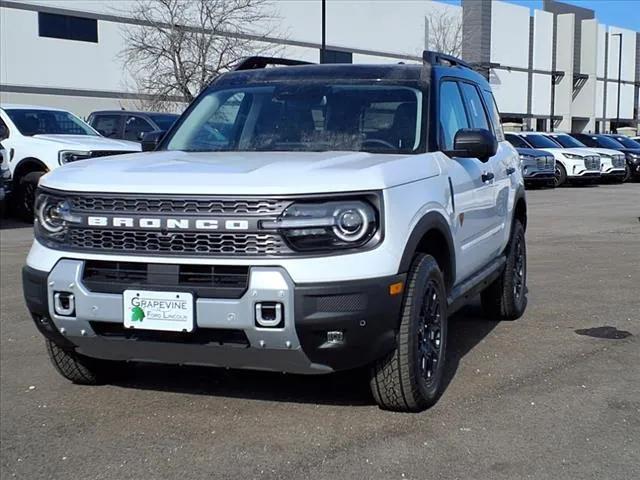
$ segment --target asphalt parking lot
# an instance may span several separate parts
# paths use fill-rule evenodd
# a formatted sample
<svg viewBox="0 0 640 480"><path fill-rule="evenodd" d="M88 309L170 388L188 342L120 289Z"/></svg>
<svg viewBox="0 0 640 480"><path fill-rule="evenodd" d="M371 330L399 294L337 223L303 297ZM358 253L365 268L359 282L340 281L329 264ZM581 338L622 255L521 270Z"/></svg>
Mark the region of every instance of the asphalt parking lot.
<svg viewBox="0 0 640 480"><path fill-rule="evenodd" d="M6 222L1 232L0 478L51 479L176 479L222 478L325 479L345 478L450 479L634 479L640 476L640 184L632 184L530 191L528 241L529 269L529 308L519 321L498 323L482 318L475 304L452 319L449 349L448 387L437 406L418 415L382 412L374 404L362 375L351 373L322 377L312 377L194 368L138 366L130 377L120 383L96 388L70 385L50 367L42 340L28 316L22 300L20 273L31 239L31 228Z"/></svg>

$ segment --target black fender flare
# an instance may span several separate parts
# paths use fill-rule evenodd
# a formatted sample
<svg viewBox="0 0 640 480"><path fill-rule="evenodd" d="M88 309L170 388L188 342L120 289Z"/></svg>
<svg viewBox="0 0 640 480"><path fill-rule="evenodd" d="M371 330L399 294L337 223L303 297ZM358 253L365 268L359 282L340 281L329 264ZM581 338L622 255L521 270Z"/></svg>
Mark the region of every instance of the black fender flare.
<svg viewBox="0 0 640 480"><path fill-rule="evenodd" d="M37 158L33 157L26 157L18 161L13 171L13 177L14 181L19 182L19 178L32 171L42 171L46 173L50 171L46 164Z"/></svg>
<svg viewBox="0 0 640 480"><path fill-rule="evenodd" d="M524 185L519 185L516 191L514 198L512 217L511 226L512 226L515 220L516 216L516 211L518 203L521 199L524 203L525 207L525 221L523 227L526 232L528 210L527 206L525 189Z"/></svg>
<svg viewBox="0 0 640 480"><path fill-rule="evenodd" d="M413 257L420 242L425 235L430 232L435 230L445 238L449 254L448 263L449 278L447 287L450 288L455 284L456 264L455 253L455 248L449 224L445 218L441 213L434 211L430 211L423 216L416 225L409 236L400 262L399 273L405 273L409 271Z"/></svg>

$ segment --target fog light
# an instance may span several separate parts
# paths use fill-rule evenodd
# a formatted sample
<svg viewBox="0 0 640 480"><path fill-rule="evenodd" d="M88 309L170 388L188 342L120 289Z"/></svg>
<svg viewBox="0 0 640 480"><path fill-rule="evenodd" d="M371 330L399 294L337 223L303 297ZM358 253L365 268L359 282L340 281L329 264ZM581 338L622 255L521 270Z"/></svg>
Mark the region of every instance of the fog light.
<svg viewBox="0 0 640 480"><path fill-rule="evenodd" d="M328 331L327 334L327 342L330 343L336 344L337 343L343 343L344 341L344 335L343 331Z"/></svg>
<svg viewBox="0 0 640 480"><path fill-rule="evenodd" d="M64 316L73 316L75 313L75 299L73 293L63 292L54 292L54 308L57 315Z"/></svg>

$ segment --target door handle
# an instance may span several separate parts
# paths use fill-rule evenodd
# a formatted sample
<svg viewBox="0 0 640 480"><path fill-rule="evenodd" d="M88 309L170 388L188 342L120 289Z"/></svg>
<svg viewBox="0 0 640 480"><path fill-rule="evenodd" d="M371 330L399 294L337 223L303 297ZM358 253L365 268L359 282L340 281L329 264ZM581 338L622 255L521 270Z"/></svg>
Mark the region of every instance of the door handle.
<svg viewBox="0 0 640 480"><path fill-rule="evenodd" d="M515 174L516 169L513 167L508 167L506 170L506 174L509 175L513 174L514 172Z"/></svg>
<svg viewBox="0 0 640 480"><path fill-rule="evenodd" d="M484 172L481 177L482 181L485 183L493 180L495 176L494 173L490 172Z"/></svg>

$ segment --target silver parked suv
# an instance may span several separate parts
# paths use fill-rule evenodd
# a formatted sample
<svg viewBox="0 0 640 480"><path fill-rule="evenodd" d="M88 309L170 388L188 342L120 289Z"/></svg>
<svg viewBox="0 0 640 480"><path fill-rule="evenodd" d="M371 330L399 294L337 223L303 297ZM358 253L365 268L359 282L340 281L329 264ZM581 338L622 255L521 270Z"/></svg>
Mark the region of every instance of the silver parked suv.
<svg viewBox="0 0 640 480"><path fill-rule="evenodd" d="M414 412L434 404L442 393L449 316L479 292L487 315L494 319L517 319L527 306L525 233L527 209L518 153L504 138L490 87L486 80L457 58L425 51L423 65L312 65L290 60L253 57L211 83L151 151L68 164L42 177L36 204L35 240L23 272L25 300L59 373L77 383L93 384L105 380L127 361L146 361L321 374L367 366L373 395L382 408Z"/></svg>

